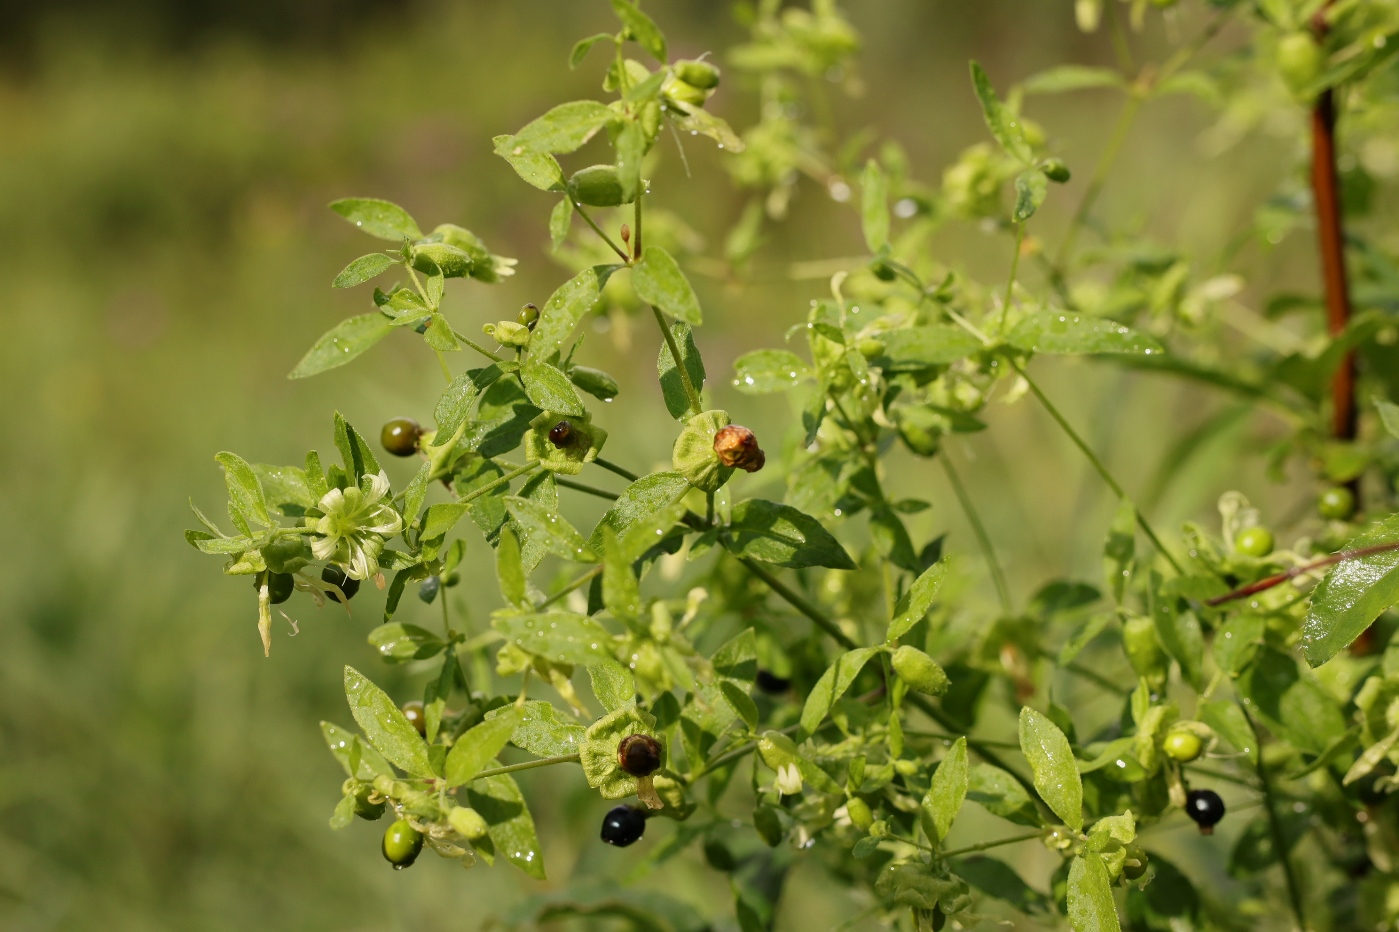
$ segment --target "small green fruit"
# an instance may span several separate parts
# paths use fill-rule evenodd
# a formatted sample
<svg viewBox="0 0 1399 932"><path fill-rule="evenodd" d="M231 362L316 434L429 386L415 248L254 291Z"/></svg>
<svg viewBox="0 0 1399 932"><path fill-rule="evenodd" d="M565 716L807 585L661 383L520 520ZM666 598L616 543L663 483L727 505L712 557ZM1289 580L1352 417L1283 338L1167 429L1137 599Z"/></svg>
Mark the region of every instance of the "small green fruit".
<svg viewBox="0 0 1399 932"><path fill-rule="evenodd" d="M894 651L891 658L891 663L898 676L911 688L919 692L935 695L939 695L946 691L950 683L944 671L929 655L909 645L902 645Z"/></svg>
<svg viewBox="0 0 1399 932"><path fill-rule="evenodd" d="M608 373L599 369L585 366L576 366L569 372L569 378L576 387L604 401L611 401L618 394L620 387L616 380Z"/></svg>
<svg viewBox="0 0 1399 932"><path fill-rule="evenodd" d="M420 735L425 735L426 730L425 709L424 705L421 701L413 700L404 704L401 709L405 717Z"/></svg>
<svg viewBox="0 0 1399 932"><path fill-rule="evenodd" d="M382 817L386 807L386 800L380 799L376 802L371 802L370 797L374 791L372 785L366 784L359 789L355 795L354 812L357 817L370 821L374 821Z"/></svg>
<svg viewBox="0 0 1399 932"><path fill-rule="evenodd" d="M1151 619L1138 616L1127 619L1123 626L1122 635L1124 650L1134 670L1140 678L1145 679L1154 689L1164 685L1169 669L1169 659L1162 646Z"/></svg>
<svg viewBox="0 0 1399 932"><path fill-rule="evenodd" d="M711 90L720 84L720 69L709 61L701 60L682 60L675 63L674 68L676 76L682 81L696 88L703 90Z"/></svg>
<svg viewBox="0 0 1399 932"><path fill-rule="evenodd" d="M615 166L609 165L595 165L580 170L569 180L569 189L575 199L583 205L598 207L610 207L619 206L625 203L623 186Z"/></svg>
<svg viewBox="0 0 1399 932"><path fill-rule="evenodd" d="M268 570L275 574L292 574L308 565L313 560L313 555L305 535L290 535L276 538L259 551Z"/></svg>
<svg viewBox="0 0 1399 932"><path fill-rule="evenodd" d="M853 796L847 800L846 809L851 822L854 826L862 831L867 831L874 822L873 814L868 804L861 797Z"/></svg>
<svg viewBox="0 0 1399 932"><path fill-rule="evenodd" d="M1187 763L1198 759L1203 752L1203 743L1198 735L1191 731L1185 730L1178 730L1168 733L1163 742L1163 749L1168 756L1181 763Z"/></svg>
<svg viewBox="0 0 1399 932"><path fill-rule="evenodd" d="M1324 53L1310 34L1304 30L1284 36L1277 46L1277 66L1284 81L1294 94L1301 94L1320 77L1325 63Z"/></svg>
<svg viewBox="0 0 1399 932"><path fill-rule="evenodd" d="M536 324L540 316L540 312L537 306L531 303L525 303L517 316L517 322L527 327L532 330Z"/></svg>
<svg viewBox="0 0 1399 932"><path fill-rule="evenodd" d="M1236 551L1244 555L1259 558L1264 557L1271 553L1274 547L1274 537L1268 529L1260 526L1255 526L1240 531L1234 542Z"/></svg>
<svg viewBox="0 0 1399 932"><path fill-rule="evenodd" d="M1322 517L1333 520L1347 520L1353 515L1355 508L1355 498L1351 490L1343 486L1337 486L1326 489L1318 499L1318 511Z"/></svg>
<svg viewBox="0 0 1399 932"><path fill-rule="evenodd" d="M1069 181L1071 177L1070 169L1063 160L1056 158L1050 158L1044 162L1042 169L1043 173L1050 181L1063 184Z"/></svg>
<svg viewBox="0 0 1399 932"><path fill-rule="evenodd" d="M423 835L414 829L407 820L400 819L392 823L385 832L381 849L384 856L398 871L412 865L417 858L423 846Z"/></svg>

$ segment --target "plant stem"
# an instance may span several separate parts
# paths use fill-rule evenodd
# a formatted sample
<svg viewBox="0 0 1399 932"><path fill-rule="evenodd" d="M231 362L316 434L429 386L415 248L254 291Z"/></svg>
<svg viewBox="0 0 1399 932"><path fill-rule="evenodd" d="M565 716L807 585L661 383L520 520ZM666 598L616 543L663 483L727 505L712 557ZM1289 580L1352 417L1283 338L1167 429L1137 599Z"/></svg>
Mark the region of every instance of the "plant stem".
<svg viewBox="0 0 1399 932"><path fill-rule="evenodd" d="M596 233L622 260L625 264L630 265L632 261L630 256L609 237L603 230L591 217L579 202L570 195L570 199L575 209Z"/></svg>
<svg viewBox="0 0 1399 932"><path fill-rule="evenodd" d="M453 379L452 374L447 364L444 354L439 350L433 350L436 356L445 377L449 384Z"/></svg>
<svg viewBox="0 0 1399 932"><path fill-rule="evenodd" d="M632 482L638 481L640 477L633 473L598 456L594 461L597 465L622 477Z"/></svg>
<svg viewBox="0 0 1399 932"><path fill-rule="evenodd" d="M576 754L556 756L483 770L473 777L472 782L490 777L549 766L561 763L580 762L580 755Z"/></svg>
<svg viewBox="0 0 1399 932"><path fill-rule="evenodd" d="M1307 929L1300 887L1288 851L1280 820L1277 815L1274 795L1263 758L1261 736L1256 723L1244 703L1240 702L1239 706L1250 725L1259 752L1255 762L1255 768L1259 779L1261 792L1263 796L1275 853L1283 869L1291 907L1298 929Z"/></svg>
<svg viewBox="0 0 1399 932"><path fill-rule="evenodd" d="M475 351L497 363L506 361L499 355L488 350L473 340L453 330L453 334L456 339L465 344Z"/></svg>
<svg viewBox="0 0 1399 932"><path fill-rule="evenodd" d="M944 858L982 851L997 847L1035 839L1042 837L1040 832L1033 832L992 841L983 842L947 851L941 853Z"/></svg>
<svg viewBox="0 0 1399 932"><path fill-rule="evenodd" d="M1107 146L1098 162L1080 203L1068 226L1053 264L1056 277L1062 279L1065 266L1072 256L1073 247L1078 233L1093 207L1119 154L1142 102L1140 98L1134 91L1122 109Z"/></svg>
<svg viewBox="0 0 1399 932"><path fill-rule="evenodd" d="M1093 683L1106 691L1119 695L1127 695L1132 691L1114 683L1095 671L1076 663L1071 663L1064 666L1063 669Z"/></svg>
<svg viewBox="0 0 1399 932"><path fill-rule="evenodd" d="M1298 566L1219 596L1206 600L1205 604L1212 607L1266 590L1304 574L1338 563L1375 554L1399 549L1399 542L1390 542L1338 553Z"/></svg>
<svg viewBox="0 0 1399 932"><path fill-rule="evenodd" d="M556 602L592 579L602 572L602 566L598 565L573 580L560 590L549 597L537 607L542 609Z"/></svg>
<svg viewBox="0 0 1399 932"><path fill-rule="evenodd" d="M1015 237L1014 250L1002 309L1000 317L1000 330L1004 331L1006 319L1013 295L1013 291L1017 276L1024 234L1024 222L1015 222Z"/></svg>
<svg viewBox="0 0 1399 932"><path fill-rule="evenodd" d="M632 261L639 261L642 256L642 220L643 216L642 203L646 183L644 179L638 179L638 189L634 202L634 224Z"/></svg>
<svg viewBox="0 0 1399 932"><path fill-rule="evenodd" d="M678 372L690 406L694 413L698 414L703 411L702 403L698 392L694 386L672 331L662 312L653 305L652 310Z"/></svg>
<svg viewBox="0 0 1399 932"><path fill-rule="evenodd" d="M483 486L477 488L458 499L458 504L465 504L498 487L507 484L520 476L537 468L540 464L536 462L526 464L513 470Z"/></svg>
<svg viewBox="0 0 1399 932"><path fill-rule="evenodd" d="M566 478L559 475L555 475L555 484L601 498L614 501L620 496L617 494Z"/></svg>
<svg viewBox="0 0 1399 932"><path fill-rule="evenodd" d="M706 764L696 773L687 779L687 784L692 784L709 773L735 760L742 758L756 749L758 741L754 740L745 742L741 747L727 751ZM775 733L786 735L792 734L800 730L800 724L795 724L779 730Z"/></svg>
<svg viewBox="0 0 1399 932"><path fill-rule="evenodd" d="M832 619L798 593L787 586L755 561L747 557L740 556L735 558L778 595L815 623L843 648L851 651L858 647L857 643L842 631Z"/></svg>
<svg viewBox="0 0 1399 932"><path fill-rule="evenodd" d="M1096 455L1029 375L1019 361L1011 359L1011 364L1025 380L1031 391L1072 441L1090 462L1106 483L1120 499L1129 500L1121 487ZM1133 508L1138 524L1157 550L1179 574L1184 574L1184 570L1173 554L1166 548L1144 515L1134 504Z"/></svg>
<svg viewBox="0 0 1399 932"><path fill-rule="evenodd" d="M982 550L995 586L1003 613L1008 616L1013 613L1013 605L1005 576L985 527L948 456L945 448L940 459L955 494L972 528Z"/></svg>
<svg viewBox="0 0 1399 932"><path fill-rule="evenodd" d="M917 737L930 738L949 741L954 741L963 736L949 733L918 730L905 730L903 734L907 737ZM978 739L979 743L987 747L997 747L1010 750L1020 750L1020 745L1014 742Z"/></svg>

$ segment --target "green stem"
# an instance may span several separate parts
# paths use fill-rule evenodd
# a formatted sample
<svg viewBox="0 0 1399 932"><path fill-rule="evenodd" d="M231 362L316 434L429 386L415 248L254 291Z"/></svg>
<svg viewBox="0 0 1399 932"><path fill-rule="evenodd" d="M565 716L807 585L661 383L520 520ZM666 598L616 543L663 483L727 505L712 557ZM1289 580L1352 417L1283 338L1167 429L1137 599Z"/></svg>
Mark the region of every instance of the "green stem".
<svg viewBox="0 0 1399 932"><path fill-rule="evenodd" d="M1015 238L1014 251L1005 293L1003 305L1000 317L1000 330L1004 331L1006 319L1013 295L1013 291L1017 276L1024 235L1024 222L1015 222Z"/></svg>
<svg viewBox="0 0 1399 932"><path fill-rule="evenodd" d="M702 403L698 392L693 384L678 346L671 329L662 312L653 305L652 309L683 385L691 409L697 414L703 411Z"/></svg>
<svg viewBox="0 0 1399 932"><path fill-rule="evenodd" d="M642 220L643 216L642 203L646 183L644 179L639 179L637 192L634 203L634 226L632 248L633 246L632 258L634 262L642 258Z"/></svg>
<svg viewBox="0 0 1399 932"><path fill-rule="evenodd" d="M1111 693L1124 696L1129 694L1131 690L1118 685L1095 671L1076 663L1065 664L1063 669L1090 682Z"/></svg>
<svg viewBox="0 0 1399 932"><path fill-rule="evenodd" d="M458 499L459 504L468 503L492 490L508 483L526 473L538 468L540 464L536 462L526 464L482 486L475 489Z"/></svg>
<svg viewBox="0 0 1399 932"><path fill-rule="evenodd" d="M632 261L630 256L609 237L603 230L591 217L579 202L570 195L570 199L575 209L604 242L620 257L625 264L630 265Z"/></svg>
<svg viewBox="0 0 1399 932"><path fill-rule="evenodd" d="M1042 837L1042 833L1038 831L992 841L983 842L943 852L941 853L944 858L982 851L1001 846L1009 845Z"/></svg>
<svg viewBox="0 0 1399 932"><path fill-rule="evenodd" d="M691 785L707 774L735 760L740 759L755 750L757 746L757 739L743 743L741 747L727 751L707 763L697 772L687 779L687 783ZM795 733L801 728L800 723L779 730L775 733L786 735Z"/></svg>
<svg viewBox="0 0 1399 932"><path fill-rule="evenodd" d="M449 384L453 381L453 377L446 361L444 354L439 350L433 350L438 360L444 376Z"/></svg>
<svg viewBox="0 0 1399 932"><path fill-rule="evenodd" d="M579 576L551 596L537 607L542 609L558 601L591 580L602 572L602 566L599 565Z"/></svg>
<svg viewBox="0 0 1399 932"><path fill-rule="evenodd" d="M1019 361L1011 359L1011 364L1024 379L1031 391L1072 441L1091 463L1105 482L1119 498L1130 501L1121 487L1096 455L1029 375ZM1172 553L1166 548L1144 515L1134 504L1133 508L1138 524L1157 550L1179 574L1184 575L1184 570Z"/></svg>
<svg viewBox="0 0 1399 932"><path fill-rule="evenodd" d="M484 779L490 777L549 766L561 763L580 762L580 754L573 754L539 759L480 771L471 781Z"/></svg>
<svg viewBox="0 0 1399 932"><path fill-rule="evenodd" d="M904 730L905 737L930 738L948 741L953 741L965 736L944 732L938 732L922 730ZM1020 745L1014 742L978 739L978 743L987 747L996 747L1009 750L1020 750Z"/></svg>
<svg viewBox="0 0 1399 932"><path fill-rule="evenodd" d="M828 616L798 593L790 588L755 561L747 557L740 556L735 558L778 595L811 620L842 647L847 650L855 650L858 646L855 641L843 632Z"/></svg>
<svg viewBox="0 0 1399 932"><path fill-rule="evenodd" d="M948 479L961 506L973 529L991 573L1003 613L1008 616L1013 613L1013 605L1005 576L994 549L993 545L977 511L944 449L940 458Z"/></svg>
<svg viewBox="0 0 1399 932"><path fill-rule="evenodd" d="M506 361L504 358L488 350L473 340L454 330L453 334L457 340L465 344L475 351L497 363Z"/></svg>
<svg viewBox="0 0 1399 932"><path fill-rule="evenodd" d="M566 478L560 475L555 475L555 483L560 486L578 491L601 498L614 501L619 498L618 494L614 493Z"/></svg>
<svg viewBox="0 0 1399 932"><path fill-rule="evenodd" d="M628 470L598 456L594 461L597 465L626 479L632 482L638 481L640 477Z"/></svg>
<svg viewBox="0 0 1399 932"><path fill-rule="evenodd" d="M1263 758L1261 736L1256 723L1245 705L1241 702L1239 706L1248 722L1255 737L1258 754L1255 760L1255 767L1263 796L1275 853L1283 868L1290 904L1298 929L1307 929L1300 887L1287 847L1281 823L1278 817L1272 787Z"/></svg>
<svg viewBox="0 0 1399 932"><path fill-rule="evenodd" d="M1092 209L1121 150L1142 102L1135 90L1123 107L1106 148L1101 156L1078 207L1065 233L1054 263L1057 277L1062 277L1064 269L1071 256L1077 235Z"/></svg>

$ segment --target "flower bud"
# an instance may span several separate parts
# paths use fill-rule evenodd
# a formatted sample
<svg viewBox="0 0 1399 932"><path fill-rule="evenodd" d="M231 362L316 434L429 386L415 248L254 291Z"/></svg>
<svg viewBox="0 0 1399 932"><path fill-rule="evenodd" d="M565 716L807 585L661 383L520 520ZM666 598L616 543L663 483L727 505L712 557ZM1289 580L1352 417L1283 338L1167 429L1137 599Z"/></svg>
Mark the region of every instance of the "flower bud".
<svg viewBox="0 0 1399 932"><path fill-rule="evenodd" d="M689 108L701 108L708 96L708 92L676 77L672 77L666 80L662 88L662 94L670 100Z"/></svg>
<svg viewBox="0 0 1399 932"><path fill-rule="evenodd" d="M950 683L944 671L929 655L918 649L909 645L902 645L893 652L891 663L896 673L911 688L919 692L935 695L939 695L947 690Z"/></svg>
<svg viewBox="0 0 1399 932"><path fill-rule="evenodd" d="M641 777L649 776L662 766L662 747L654 737L640 733L629 735L622 739L618 746L617 756L619 765L623 771L634 776Z"/></svg>
<svg viewBox="0 0 1399 932"><path fill-rule="evenodd" d="M1043 163L1042 170L1045 176L1051 181L1062 184L1068 182L1071 177L1071 173L1067 165L1062 159L1050 158Z"/></svg>
<svg viewBox="0 0 1399 932"><path fill-rule="evenodd" d="M485 837L488 831L488 826L485 820L474 808L459 806L452 809L448 816L448 821L454 831L469 839L476 840Z"/></svg>
<svg viewBox="0 0 1399 932"><path fill-rule="evenodd" d="M499 344L527 347L530 339L531 331L527 325L514 321L499 321L493 324L484 324L483 332L495 339Z"/></svg>
<svg viewBox="0 0 1399 932"><path fill-rule="evenodd" d="M758 445L755 435L750 429L737 425L729 425L718 431L715 435L712 448L722 464L729 467L738 468L751 473L762 469L765 463L765 455Z"/></svg>
<svg viewBox="0 0 1399 932"><path fill-rule="evenodd" d="M682 60L675 63L674 70L677 77L689 85L702 90L711 90L718 86L720 79L720 69L709 61L701 60Z"/></svg>
<svg viewBox="0 0 1399 932"><path fill-rule="evenodd" d="M569 374L569 378L576 387L604 401L611 401L619 393L619 385L611 375L599 369L583 366L575 366Z"/></svg>
<svg viewBox="0 0 1399 932"><path fill-rule="evenodd" d="M628 203L617 169L612 165L595 165L582 169L574 174L568 184L569 191L578 202L587 206L602 207L613 207Z"/></svg>

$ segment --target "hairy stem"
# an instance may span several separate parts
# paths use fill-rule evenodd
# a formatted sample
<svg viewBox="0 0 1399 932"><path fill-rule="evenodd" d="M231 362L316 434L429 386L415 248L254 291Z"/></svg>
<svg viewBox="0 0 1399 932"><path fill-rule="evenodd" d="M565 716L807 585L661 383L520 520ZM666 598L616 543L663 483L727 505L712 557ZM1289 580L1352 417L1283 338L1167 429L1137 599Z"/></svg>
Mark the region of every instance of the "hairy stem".
<svg viewBox="0 0 1399 932"><path fill-rule="evenodd" d="M482 770L471 780L475 781L490 777L565 763L576 763L580 761L580 757L577 753L573 754L538 759L521 763Z"/></svg>
<svg viewBox="0 0 1399 932"><path fill-rule="evenodd" d="M1107 468L1028 374L1020 362L1012 359L1011 364L1025 380L1031 391L1072 441L1091 463L1105 482L1120 499L1130 500ZM1184 570L1173 554L1164 545L1144 515L1134 504L1133 508L1138 524L1157 550L1180 575Z"/></svg>
<svg viewBox="0 0 1399 932"><path fill-rule="evenodd" d="M1034 832L991 841L982 842L964 847L942 852L943 858L982 851L1001 846L1009 845L1042 837L1042 832Z"/></svg>
<svg viewBox="0 0 1399 932"><path fill-rule="evenodd" d="M983 523L948 456L945 448L940 458L945 472L956 496L972 528L982 550L993 580L1003 613L1008 616L1013 613L1013 605L1009 591L1008 584L992 543Z"/></svg>
<svg viewBox="0 0 1399 932"><path fill-rule="evenodd" d="M698 392L693 383L670 326L662 312L653 305L652 310L680 377L689 405L695 414L699 414L704 409Z"/></svg>
<svg viewBox="0 0 1399 932"><path fill-rule="evenodd" d="M492 490L508 483L522 475L538 468L540 464L536 461L519 467L492 481L467 493L457 500L459 504L468 503Z"/></svg>

